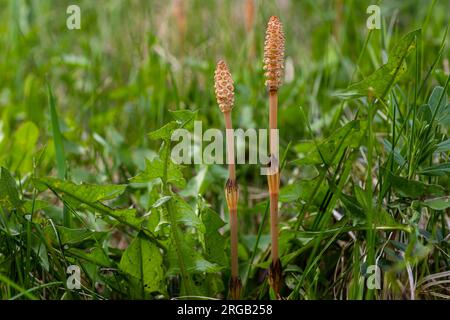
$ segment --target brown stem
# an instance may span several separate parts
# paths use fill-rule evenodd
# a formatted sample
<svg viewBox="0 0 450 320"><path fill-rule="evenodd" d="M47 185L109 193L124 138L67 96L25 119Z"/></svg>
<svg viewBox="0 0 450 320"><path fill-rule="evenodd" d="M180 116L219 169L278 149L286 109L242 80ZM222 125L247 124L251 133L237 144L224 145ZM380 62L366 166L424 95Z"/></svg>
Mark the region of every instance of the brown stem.
<svg viewBox="0 0 450 320"><path fill-rule="evenodd" d="M230 111L224 113L225 122L226 128L226 135L227 155L227 159L229 170L229 179L233 181L237 180L236 179L235 166L234 139L234 138L232 126L231 113Z"/></svg>
<svg viewBox="0 0 450 320"><path fill-rule="evenodd" d="M269 174L269 182L270 202L271 224L272 253L273 262L278 259L278 202L279 186L278 163L278 159L273 158L277 156L278 145L274 145L274 141L272 137L274 133L272 130L277 130L277 118L278 100L278 96L277 91L269 91L269 116L270 140L271 164L273 168Z"/></svg>
<svg viewBox="0 0 450 320"><path fill-rule="evenodd" d="M276 166L275 171L269 171L268 177L268 181L270 201L270 219L271 233L272 253L271 251L272 257L272 261L275 261L279 259L278 244L278 209L279 187L279 176L278 169Z"/></svg>
<svg viewBox="0 0 450 320"><path fill-rule="evenodd" d="M238 265L238 238L237 217L237 209L230 208L230 219L231 253L231 274L232 278L238 278L239 276Z"/></svg>
<svg viewBox="0 0 450 320"><path fill-rule="evenodd" d="M274 194L270 194L270 206L271 218L270 216L271 222L271 231L272 251L272 260L274 261L279 259L278 244L278 194L276 193L272 193Z"/></svg>
<svg viewBox="0 0 450 320"><path fill-rule="evenodd" d="M237 184L228 179L226 188L227 202L230 214L230 227L231 249L231 266L230 293L230 297L235 300L240 298L241 289L242 287L241 282L239 277L238 260L238 235L237 212L238 190Z"/></svg>
<svg viewBox="0 0 450 320"><path fill-rule="evenodd" d="M278 98L277 91L269 91L269 117L270 139L271 167L268 176L268 181L270 200L270 214L271 236L271 240L272 244L271 248L272 262L269 272L269 282L278 297L281 286L281 264L279 259L278 240L278 208L279 186L279 176L278 159L276 158L278 155L278 145L274 144L277 143L273 136L276 132L277 128L277 120Z"/></svg>
<svg viewBox="0 0 450 320"><path fill-rule="evenodd" d="M240 294L242 286L239 276L238 261L238 223L237 218L238 188L236 180L235 163L234 142L234 138L232 126L231 113L230 111L224 113L226 129L227 159L229 171L229 177L225 189L228 207L230 215L231 261L230 297L235 300L240 298Z"/></svg>
<svg viewBox="0 0 450 320"><path fill-rule="evenodd" d="M278 99L278 95L277 91L270 91L269 94L269 128L272 129L277 129L277 119Z"/></svg>
<svg viewBox="0 0 450 320"><path fill-rule="evenodd" d="M242 284L240 278L232 278L230 279L229 290L229 295L232 300L239 300L240 298L241 293L242 289Z"/></svg>

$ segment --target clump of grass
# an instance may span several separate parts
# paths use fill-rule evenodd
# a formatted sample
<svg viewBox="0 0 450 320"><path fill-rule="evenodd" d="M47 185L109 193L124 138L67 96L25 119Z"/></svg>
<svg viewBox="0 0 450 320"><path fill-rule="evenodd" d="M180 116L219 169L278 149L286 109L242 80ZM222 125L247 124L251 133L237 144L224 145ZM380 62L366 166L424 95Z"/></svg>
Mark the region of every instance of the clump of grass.
<svg viewBox="0 0 450 320"><path fill-rule="evenodd" d="M281 84L284 66L284 57L285 39L281 22L277 17L272 16L269 21L267 26L264 50L264 66L266 81L266 86L269 93L269 118L270 140L270 166L268 174L268 185L270 197L270 216L272 251L272 262L269 271L269 282L276 295L279 296L282 282L282 269L278 251L278 209L279 187L280 182L278 160L275 155L278 155L277 126L278 98L278 90Z"/></svg>
<svg viewBox="0 0 450 320"><path fill-rule="evenodd" d="M226 64L222 59L217 64L214 77L215 83L215 91L217 102L221 110L224 115L226 128L227 157L227 161L229 165L229 177L226 184L225 189L226 200L230 215L231 252L231 276L229 290L229 294L232 299L239 299L242 286L239 276L238 263L238 236L237 213L237 207L239 192L236 180L235 160L234 149L234 139L232 126L231 113L234 102L234 89L232 77Z"/></svg>

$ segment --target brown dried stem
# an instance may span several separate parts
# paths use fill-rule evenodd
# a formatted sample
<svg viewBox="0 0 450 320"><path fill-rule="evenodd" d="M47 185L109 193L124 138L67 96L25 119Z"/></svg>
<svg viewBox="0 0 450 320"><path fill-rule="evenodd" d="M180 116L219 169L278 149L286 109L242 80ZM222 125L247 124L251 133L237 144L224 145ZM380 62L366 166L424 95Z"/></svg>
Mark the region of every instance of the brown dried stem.
<svg viewBox="0 0 450 320"><path fill-rule="evenodd" d="M268 183L270 199L270 223L271 221L272 262L269 271L269 283L275 293L279 298L282 281L282 269L279 257L278 244L278 209L279 187L280 180L279 175L278 159L276 158L278 154L278 147L277 142L274 138L277 128L278 96L278 90L282 80L284 65L284 44L285 40L281 23L277 17L272 16L268 23L266 34L264 50L264 66L266 81L266 86L269 92L269 115L270 143L271 163L268 175Z"/></svg>
<svg viewBox="0 0 450 320"><path fill-rule="evenodd" d="M242 286L239 276L238 261L238 232L237 207L239 192L236 180L235 164L234 139L231 116L231 112L234 102L234 88L232 78L227 66L224 61L219 61L216 68L215 75L215 88L216 98L219 106L224 115L226 130L227 158L229 169L229 178L225 187L225 193L230 216L231 261L231 276L229 290L231 299L239 299Z"/></svg>

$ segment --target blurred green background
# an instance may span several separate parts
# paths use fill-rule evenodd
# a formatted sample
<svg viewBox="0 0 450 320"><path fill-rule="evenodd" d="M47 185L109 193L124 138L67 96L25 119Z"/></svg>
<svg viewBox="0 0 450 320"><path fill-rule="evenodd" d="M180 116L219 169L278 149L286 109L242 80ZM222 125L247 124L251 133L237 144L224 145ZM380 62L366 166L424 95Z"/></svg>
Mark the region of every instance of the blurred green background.
<svg viewBox="0 0 450 320"><path fill-rule="evenodd" d="M287 256L293 254L287 281L294 294L306 298L362 298L364 287L360 280L366 239L370 250L386 253L386 264L392 264L394 284L397 270L402 270L402 282L407 283L406 267L420 261L415 270L418 278L448 269L448 210L423 209L428 222L420 224L417 206L423 198L396 197L378 185L384 167L395 168L400 187L413 181L439 184L447 195L450 184L446 167L433 178L412 173L422 165L448 161L448 150L439 154L423 143L408 112L426 102L434 86L444 86L449 73L449 49L446 45L438 55L449 23L450 0L427 1L397 0L393 1L259 0L208 1L200 0L147 1L125 0L93 1L0 0L0 165L7 168L17 181L22 200L34 201L37 193L31 182L32 177L57 176L56 153L49 109L48 85L53 89L63 139L68 181L104 184L125 184L145 166L145 159L155 157L161 144L146 135L172 120L170 110L196 110L204 128L223 128L223 117L214 98L213 78L216 61L225 58L235 81L235 106L232 113L234 126L241 128L266 128L268 121L267 93L264 84L262 61L266 23L271 15L280 16L286 36L285 80L279 92L279 118L281 153L287 152L287 163L282 174L281 245ZM305 165L291 162L315 149L312 140L322 141L355 118L366 126L367 99L341 101L335 93L368 76L384 64L395 45L404 34L421 27L420 55L407 57L408 71L400 78L387 103L379 102L373 124L374 139L363 139L366 132L359 133L358 143L354 150L347 144L340 163ZM265 177L259 174L259 165L240 165L237 170L240 187L240 262L246 268L252 255L257 266L249 277L249 297L264 296L262 270L267 267L269 247L268 227L263 228L259 243L256 238L267 196ZM227 174L225 166L184 166L187 188L175 191L194 203L200 194L227 221L223 190ZM147 214L161 196L150 182L145 186L132 183L112 206L123 208L136 208L139 214ZM378 223L399 227L398 238L391 241L391 234L377 242L352 210L360 214L366 199L379 203L375 215L387 219ZM132 237L125 226L112 230L92 215L85 215L90 227L111 232L102 244L117 263ZM14 268L17 233L5 234L4 268L12 279L26 288L28 284ZM43 191L38 198L49 200L53 206L40 211L36 224L61 223L64 210L61 201ZM367 6L377 3L381 8L381 29L370 31L366 28ZM81 30L68 30L66 7L74 4L81 8ZM430 144L448 139L448 129L435 126ZM388 144L400 126L403 130L396 155ZM316 237L295 237L300 225L308 236L309 230L324 232ZM427 235L422 247L416 248L419 231ZM335 281L343 254L347 258L340 271L342 283ZM374 162L368 165L366 149L375 150ZM359 238L332 228L350 227ZM317 251L330 234L329 251ZM378 194L367 187L367 178L379 188ZM415 165L415 169L405 173L405 159ZM55 244L54 250L56 267L62 259ZM412 140L418 156L412 159L409 146ZM27 241L31 241L31 223L21 221L28 226ZM423 87L417 99L412 98L419 84ZM56 277L62 281L65 275L62 266ZM389 293L381 292L377 298L390 298ZM221 286L213 294L227 292ZM320 220L324 212L328 215L323 224ZM311 179L322 169L320 179ZM56 288L50 297L60 297ZM414 82L420 68L422 78ZM221 232L227 237L228 225ZM318 193L310 197L313 186ZM340 146L338 139L329 145ZM25 263L30 265L30 251ZM345 220L335 218L343 213ZM335 192L342 176L343 182Z"/></svg>
<svg viewBox="0 0 450 320"><path fill-rule="evenodd" d="M142 167L144 155L150 155L156 146L147 140L146 134L170 120L169 110L187 109L198 110L204 127L222 128L222 118L213 94L213 74L216 60L223 57L229 65L236 84L236 107L233 116L236 128L265 127L267 122L267 110L262 67L262 51L266 21L272 15L280 15L286 34L286 81L281 90L279 118L282 144L304 138L306 125L299 112L300 105L306 110L313 129L319 137L334 129L331 121L341 102L331 94L336 90L345 88L352 80L359 80L382 64L393 39L424 24L424 63L430 64L440 44L449 10L449 0L436 1L433 8L428 1L384 1L381 6L383 29L373 32L364 56L360 56L368 32L366 7L374 1L254 1L254 8L249 10L249 1L112 1L96 2L92 1L0 0L0 108L1 112L0 163L24 175L31 171L33 159L40 162L36 167L38 175L54 174L54 151L49 126L47 82L53 87L66 146L65 150L72 177L76 180L105 181L119 181L133 175L138 167ZM66 26L66 7L76 3L81 9L81 30L68 30ZM354 73L358 58L361 73ZM450 56L447 47L442 57ZM438 64L437 72L443 68Z"/></svg>

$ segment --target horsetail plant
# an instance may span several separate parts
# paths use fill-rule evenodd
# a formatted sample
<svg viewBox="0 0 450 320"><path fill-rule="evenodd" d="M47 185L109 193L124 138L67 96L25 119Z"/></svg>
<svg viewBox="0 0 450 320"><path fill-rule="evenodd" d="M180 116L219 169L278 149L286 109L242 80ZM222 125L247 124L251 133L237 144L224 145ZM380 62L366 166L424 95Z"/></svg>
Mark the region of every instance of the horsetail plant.
<svg viewBox="0 0 450 320"><path fill-rule="evenodd" d="M268 184L270 199L270 213L271 241L272 245L271 249L272 261L269 271L269 283L275 293L279 298L282 281L282 266L279 258L278 245L278 208L279 186L280 182L278 161L277 157L278 153L277 124L278 94L278 90L281 84L284 66L284 55L285 39L281 22L278 17L272 16L269 20L266 32L264 50L264 66L266 82L265 82L269 95L269 118L270 140L269 146L270 150L270 167L268 173Z"/></svg>
<svg viewBox="0 0 450 320"><path fill-rule="evenodd" d="M242 287L238 267L238 229L237 220L238 186L236 180L234 148L234 139L232 126L231 113L234 102L234 89L232 77L226 64L222 59L217 64L214 77L215 83L215 93L218 105L221 111L224 115L226 130L227 161L229 166L229 177L226 183L225 190L226 199L230 217L231 256L231 275L229 287L229 296L233 299L239 299Z"/></svg>

